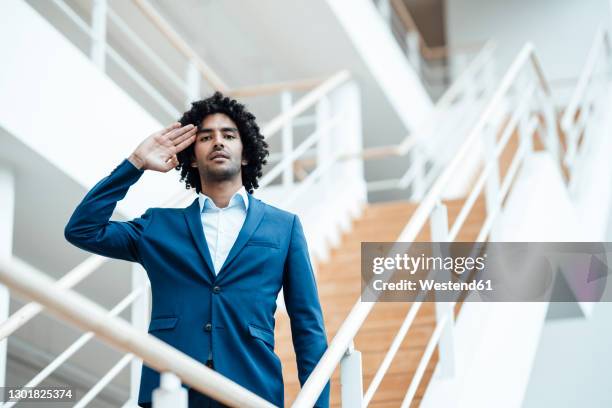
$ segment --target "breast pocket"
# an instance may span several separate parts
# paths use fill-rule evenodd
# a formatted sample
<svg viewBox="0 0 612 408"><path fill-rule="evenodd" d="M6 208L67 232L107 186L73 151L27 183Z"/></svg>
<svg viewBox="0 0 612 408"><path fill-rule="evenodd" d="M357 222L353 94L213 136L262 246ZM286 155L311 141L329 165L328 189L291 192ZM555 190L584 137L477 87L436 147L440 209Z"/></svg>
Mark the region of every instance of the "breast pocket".
<svg viewBox="0 0 612 408"><path fill-rule="evenodd" d="M160 331L165 330L173 330L178 322L178 317L164 317L152 319L150 323L148 332Z"/></svg>
<svg viewBox="0 0 612 408"><path fill-rule="evenodd" d="M247 241L246 246L263 247L270 248L279 249L279 244L275 242L271 241L264 241L255 240L251 241Z"/></svg>

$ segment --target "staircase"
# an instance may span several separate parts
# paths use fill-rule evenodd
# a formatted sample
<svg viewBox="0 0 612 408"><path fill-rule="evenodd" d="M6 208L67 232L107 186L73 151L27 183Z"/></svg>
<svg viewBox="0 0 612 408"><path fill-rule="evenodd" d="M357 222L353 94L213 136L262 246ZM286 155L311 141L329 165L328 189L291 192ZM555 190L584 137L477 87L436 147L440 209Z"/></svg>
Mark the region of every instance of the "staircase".
<svg viewBox="0 0 612 408"><path fill-rule="evenodd" d="M360 250L362 241L395 241L417 207L417 203L401 201L368 205L360 219L356 220L351 231L344 236L339 247L333 250L329 261L318 268L318 288L324 315L328 339L333 338L360 294ZM435 303L425 303L421 308L398 353L370 405L374 407L399 407L427 342L435 328ZM410 307L410 303L382 302L376 304L355 340L355 348L362 353L364 390L367 388ZM276 352L282 360L285 385L285 398L287 407L294 400L300 388L291 338L289 319L286 313L278 312L276 324ZM485 217L485 202L481 196L475 204L457 241L474 241ZM418 406L437 361L437 355L433 355L412 406ZM331 406L341 406L339 367L332 378L331 389ZM449 200L444 202L448 207L449 220L453 223L465 200ZM419 241L429 241L429 231L424 229L418 237Z"/></svg>

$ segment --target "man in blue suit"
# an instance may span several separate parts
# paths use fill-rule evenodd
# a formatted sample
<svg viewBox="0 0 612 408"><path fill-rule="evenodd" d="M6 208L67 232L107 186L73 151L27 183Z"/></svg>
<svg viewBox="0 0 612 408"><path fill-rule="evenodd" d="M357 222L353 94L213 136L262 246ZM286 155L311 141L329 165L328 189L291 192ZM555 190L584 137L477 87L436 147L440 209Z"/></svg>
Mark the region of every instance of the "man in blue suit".
<svg viewBox="0 0 612 408"><path fill-rule="evenodd" d="M267 145L252 114L241 104L217 92L210 98L194 103L180 121L145 139L130 156L90 191L76 209L65 229L66 239L80 248L100 255L141 263L146 270L151 283L152 305L149 333L171 345L278 406L284 406L284 391L280 360L274 352L274 317L278 292L283 288L285 304L289 315L300 384L304 383L328 347L316 285L301 224L297 216L266 204L252 196L268 154ZM141 217L128 222L109 221L118 201L124 198L130 186L138 181L145 170L167 172L173 168L179 170L187 188L195 188L199 196L187 209L150 208ZM159 385L159 373L144 365L142 371L138 405L150 407L152 391ZM217 402L193 390L189 390L189 407L220 406ZM323 408L329 406L329 383L315 405Z"/></svg>

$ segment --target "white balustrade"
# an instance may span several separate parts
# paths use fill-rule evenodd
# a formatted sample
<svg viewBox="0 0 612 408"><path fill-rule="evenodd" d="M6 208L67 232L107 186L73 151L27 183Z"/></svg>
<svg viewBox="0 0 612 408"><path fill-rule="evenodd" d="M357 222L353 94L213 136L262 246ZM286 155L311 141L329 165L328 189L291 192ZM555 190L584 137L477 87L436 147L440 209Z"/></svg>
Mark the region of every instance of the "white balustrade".
<svg viewBox="0 0 612 408"><path fill-rule="evenodd" d="M340 363L341 400L343 408L361 407L362 405L363 388L362 369L362 362L361 353L354 348L354 344L351 342L344 355Z"/></svg>
<svg viewBox="0 0 612 408"><path fill-rule="evenodd" d="M12 256L13 248L13 237L15 210L15 177L12 169L7 166L0 166L0 195L2 198L0 201L0 225L3 225L0 229L0 259L8 260ZM3 322L7 320L9 315L10 297L10 289L6 286L0 283L0 321ZM7 343L6 337L0 337L0 387L4 387L6 383Z"/></svg>
<svg viewBox="0 0 612 408"><path fill-rule="evenodd" d="M92 34L91 57L92 62L103 72L105 71L106 51L106 43L107 11L108 5L107 0L93 0L92 18L91 29Z"/></svg>
<svg viewBox="0 0 612 408"><path fill-rule="evenodd" d="M160 383L160 387L159 387L153 391L152 400L152 408L187 408L188 402L188 395L187 390L182 387L180 379L172 373L166 372L161 374Z"/></svg>

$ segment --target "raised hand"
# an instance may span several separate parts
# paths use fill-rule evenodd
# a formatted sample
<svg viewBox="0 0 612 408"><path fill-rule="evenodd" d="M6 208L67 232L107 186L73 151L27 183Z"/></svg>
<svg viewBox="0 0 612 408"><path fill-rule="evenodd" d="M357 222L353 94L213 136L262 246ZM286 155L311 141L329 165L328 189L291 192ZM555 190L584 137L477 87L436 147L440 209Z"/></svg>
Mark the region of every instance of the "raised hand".
<svg viewBox="0 0 612 408"><path fill-rule="evenodd" d="M195 141L197 128L191 124L181 127L179 122L175 122L166 128L149 136L142 142L130 156L128 160L136 167L143 170L153 170L161 172L167 172L178 165L177 153L183 150Z"/></svg>

